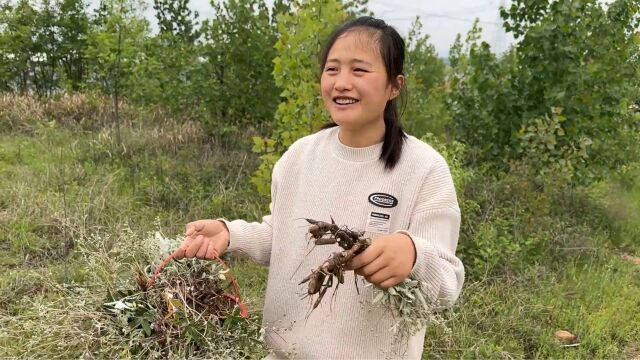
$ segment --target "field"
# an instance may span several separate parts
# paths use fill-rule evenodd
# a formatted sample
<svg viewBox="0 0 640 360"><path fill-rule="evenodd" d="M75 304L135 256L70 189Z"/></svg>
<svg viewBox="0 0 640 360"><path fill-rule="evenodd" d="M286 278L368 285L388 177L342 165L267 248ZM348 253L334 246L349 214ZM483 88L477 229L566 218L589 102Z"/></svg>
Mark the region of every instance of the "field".
<svg viewBox="0 0 640 360"><path fill-rule="evenodd" d="M88 263L86 249L121 250L112 260L125 259L128 250L157 230L170 237L181 234L187 221L218 216L256 220L267 210L266 200L257 195L248 178L257 166L257 156L250 151L251 131L222 138L207 137L197 123L175 119L160 110L123 105L122 147L115 146L113 128L108 125L108 100L96 95L84 94L44 103L27 97L4 96L0 106L0 266L0 358L55 358L133 356L124 345L111 338L95 338L84 332L95 315L86 311L100 308L110 284L133 282L134 270L115 263ZM430 327L425 340L424 358L613 358L640 359L640 215L640 182L619 185L613 181L596 183L586 190L598 207L579 208L579 202L552 205L551 218L571 207L575 211L560 223L550 223L546 236L551 237L548 248L523 261L526 248L505 252L512 257L483 272L466 263L470 275L457 306L443 314L444 322ZM232 259L232 267L252 313L259 317L267 270L242 259ZM465 230L460 246L469 251L466 259L473 259L471 240L489 243L503 231L486 211L466 216L469 222L484 218L498 231ZM560 328L578 335L577 342L568 347L553 336ZM536 215L535 209L526 208L518 218L532 226L546 223L526 220ZM542 234L520 229L525 234ZM110 267L118 272L104 273ZM596 208L603 214L589 213Z"/></svg>

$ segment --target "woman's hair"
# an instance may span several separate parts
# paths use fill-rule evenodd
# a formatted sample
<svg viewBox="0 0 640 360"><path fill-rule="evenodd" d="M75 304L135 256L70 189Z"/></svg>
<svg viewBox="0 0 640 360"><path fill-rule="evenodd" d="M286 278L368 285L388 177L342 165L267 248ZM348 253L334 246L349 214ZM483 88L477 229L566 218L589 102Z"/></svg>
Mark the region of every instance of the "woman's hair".
<svg viewBox="0 0 640 360"><path fill-rule="evenodd" d="M383 60L389 82L396 83L398 75L404 75L403 71L405 55L405 45L404 41L397 31L382 20L368 16L364 16L348 21L334 31L330 36L321 54L320 63L320 73L324 69L330 49L338 38L348 32L353 31L369 33L378 45L380 54ZM401 128L397 102L400 98L404 109L406 102L406 90L403 85L400 95L391 100L387 101L384 111L385 135L380 158L385 164L385 168L390 170L394 168L400 157L406 135ZM338 125L333 121L321 127L325 129Z"/></svg>

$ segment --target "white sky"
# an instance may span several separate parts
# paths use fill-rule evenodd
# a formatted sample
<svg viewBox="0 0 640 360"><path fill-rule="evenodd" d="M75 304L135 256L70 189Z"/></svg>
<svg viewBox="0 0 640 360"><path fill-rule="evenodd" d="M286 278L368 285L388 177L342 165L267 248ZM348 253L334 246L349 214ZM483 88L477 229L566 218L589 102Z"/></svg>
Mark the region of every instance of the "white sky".
<svg viewBox="0 0 640 360"><path fill-rule="evenodd" d="M450 47L458 33L462 34L463 38L471 27L475 18L479 18L483 32L483 39L490 44L494 52L502 52L513 42L513 38L504 32L499 14L499 5L509 5L510 0L369 0L369 8L375 16L381 18L393 26L403 35L407 35L410 26L416 16L420 16L423 26L423 32L430 36L430 41L441 56L447 56ZM198 11L201 18L215 15L208 0L191 0L191 8ZM151 10L150 14L153 23L153 14ZM273 2L267 0L267 4Z"/></svg>
<svg viewBox="0 0 640 360"><path fill-rule="evenodd" d="M423 24L423 32L430 36L430 41L436 48L440 56L446 57L450 47L458 33L462 34L463 38L471 27L475 18L479 18L483 32L483 40L490 44L494 52L502 52L513 42L513 38L505 33L501 25L502 21L499 16L499 5L509 5L510 0L369 0L369 9L374 12L375 16L381 18L395 27L403 35L407 34L411 24L416 16L420 16ZM191 0L190 6L193 10L197 10L201 19L214 16L209 0ZM148 5L145 15L155 30L156 22L152 5L152 0L144 0ZM99 0L90 0L91 8L95 7ZM273 0L266 0L269 4Z"/></svg>
<svg viewBox="0 0 640 360"><path fill-rule="evenodd" d="M393 26L405 36L408 32L411 24L416 16L420 16L423 27L423 32L430 36L430 41L441 56L446 56L457 34L462 34L463 40L470 28L477 17L483 30L482 35L483 40L490 44L493 51L501 54L513 41L512 35L506 34L502 26L502 20L499 15L499 7L508 5L510 0L369 0L369 9L373 11L375 16L383 19Z"/></svg>

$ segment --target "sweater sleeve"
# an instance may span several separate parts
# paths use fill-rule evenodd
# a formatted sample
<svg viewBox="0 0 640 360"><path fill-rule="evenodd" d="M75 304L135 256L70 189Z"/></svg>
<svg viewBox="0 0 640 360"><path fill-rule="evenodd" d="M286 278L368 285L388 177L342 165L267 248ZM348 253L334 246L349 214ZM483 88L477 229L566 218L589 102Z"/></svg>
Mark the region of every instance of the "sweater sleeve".
<svg viewBox="0 0 640 360"><path fill-rule="evenodd" d="M271 255L272 244L273 208L275 202L277 185L276 169L279 167L277 162L273 170L271 186L271 202L269 206L270 213L262 218L262 222L248 222L244 220L237 220L229 221L223 218L217 219L224 222L229 230L230 236L230 243L227 251L249 257L259 264L265 266L269 266Z"/></svg>
<svg viewBox="0 0 640 360"><path fill-rule="evenodd" d="M437 307L450 307L457 299L461 291L464 278L464 268L462 263L455 255L458 240L460 225L460 213L452 178L448 167L444 159L440 156L423 181L417 197L415 206L411 216L408 229L395 232L407 234L413 241L416 249L416 260L410 276L422 282L429 297L436 302Z"/></svg>

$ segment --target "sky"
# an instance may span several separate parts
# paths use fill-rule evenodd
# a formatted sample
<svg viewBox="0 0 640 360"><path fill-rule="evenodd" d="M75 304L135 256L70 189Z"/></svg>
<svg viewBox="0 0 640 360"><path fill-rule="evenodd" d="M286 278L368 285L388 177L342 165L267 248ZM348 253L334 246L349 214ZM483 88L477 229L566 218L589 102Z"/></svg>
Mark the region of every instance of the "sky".
<svg viewBox="0 0 640 360"><path fill-rule="evenodd" d="M458 33L462 34L463 38L471 27L475 18L479 19L483 30L482 39L490 44L494 52L501 53L513 42L513 38L504 32L499 14L499 5L508 5L510 0L369 0L369 8L374 14L396 28L403 35L407 35L410 27L416 16L420 16L423 27L423 33L429 35L431 42L440 56L446 57L450 47ZM198 12L201 19L215 16L209 0L190 0L190 7ZM157 28L151 0L144 0L148 5L145 15L149 20L155 30ZM100 0L90 0L91 5L95 6ZM273 2L266 0L267 4Z"/></svg>
<svg viewBox="0 0 640 360"><path fill-rule="evenodd" d="M406 35L415 17L419 16L423 25L423 33L429 35L430 41L435 47L440 56L447 56L450 47L454 41L457 34L462 34L463 39L471 28L474 20L478 17L482 30L482 39L491 45L494 52L501 53L513 42L513 37L505 33L499 13L499 7L508 5L510 0L369 0L369 9L374 12L375 16L384 20L395 27L402 35Z"/></svg>

